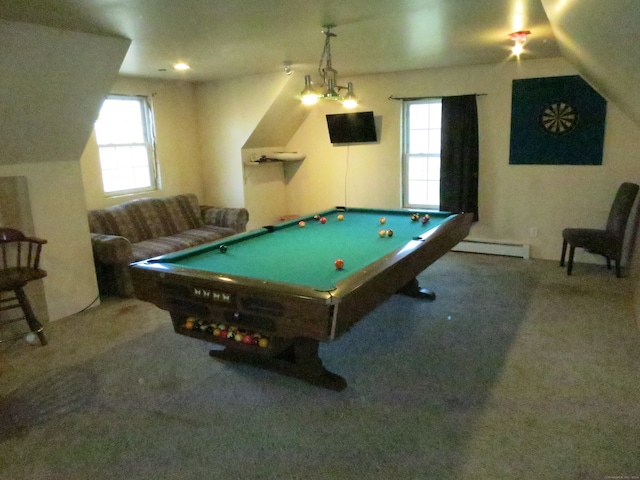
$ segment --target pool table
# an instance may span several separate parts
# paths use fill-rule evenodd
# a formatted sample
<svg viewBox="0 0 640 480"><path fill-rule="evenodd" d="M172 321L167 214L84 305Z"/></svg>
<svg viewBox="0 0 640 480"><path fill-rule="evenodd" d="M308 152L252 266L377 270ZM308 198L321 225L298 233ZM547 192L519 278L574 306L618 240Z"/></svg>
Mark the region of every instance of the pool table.
<svg viewBox="0 0 640 480"><path fill-rule="evenodd" d="M436 295L418 285L416 276L467 236L472 222L472 215L436 211L390 210L336 207L332 209L265 227L197 247L131 264L130 272L137 297L169 312L176 333L206 340L224 346L210 351L211 356L226 360L244 362L304 380L312 384L340 391L347 386L345 379L325 369L318 354L319 342L329 341L342 335L367 314L397 292L432 300ZM335 265L338 258L344 265Z"/></svg>

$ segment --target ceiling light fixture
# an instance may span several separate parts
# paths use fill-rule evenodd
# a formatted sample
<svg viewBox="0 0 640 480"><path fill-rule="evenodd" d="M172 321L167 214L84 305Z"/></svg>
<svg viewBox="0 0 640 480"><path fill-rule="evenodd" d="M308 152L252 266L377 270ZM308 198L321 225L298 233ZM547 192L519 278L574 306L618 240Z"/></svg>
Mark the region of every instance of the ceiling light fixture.
<svg viewBox="0 0 640 480"><path fill-rule="evenodd" d="M190 69L190 67L188 64L184 63L181 62L174 65L174 69L177 70L185 71Z"/></svg>
<svg viewBox="0 0 640 480"><path fill-rule="evenodd" d="M346 87L337 85L337 72L332 66L330 39L337 36L330 30L336 25L325 25L322 32L325 36L325 42L318 68L318 74L322 78L321 91L319 92L314 89L311 75L305 75L305 85L300 95L302 103L306 105L314 105L319 100L327 100L340 101L345 108L353 108L358 104L358 100L353 91L353 85L350 81ZM347 93L344 97L340 95L339 90L347 88Z"/></svg>
<svg viewBox="0 0 640 480"><path fill-rule="evenodd" d="M531 31L526 30L522 30L509 34L509 38L514 41L514 45L512 48L512 52L517 58L523 53L524 49L524 45L527 39L527 36L531 34Z"/></svg>

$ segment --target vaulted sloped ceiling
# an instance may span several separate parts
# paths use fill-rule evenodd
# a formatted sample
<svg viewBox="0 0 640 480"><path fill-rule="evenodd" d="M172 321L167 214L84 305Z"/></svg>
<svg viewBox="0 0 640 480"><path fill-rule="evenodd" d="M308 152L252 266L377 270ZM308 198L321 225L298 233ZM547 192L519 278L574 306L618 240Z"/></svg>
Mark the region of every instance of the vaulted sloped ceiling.
<svg viewBox="0 0 640 480"><path fill-rule="evenodd" d="M0 20L0 64L2 68L0 79L0 165L57 161L78 161L88 139L100 106L117 76L130 43L128 39L69 31L32 24Z"/></svg>
<svg viewBox="0 0 640 480"><path fill-rule="evenodd" d="M584 78L606 98L612 101L640 127L640 56L637 52L638 36L638 20L640 20L640 2L633 0L542 0L542 2L563 56L577 69Z"/></svg>

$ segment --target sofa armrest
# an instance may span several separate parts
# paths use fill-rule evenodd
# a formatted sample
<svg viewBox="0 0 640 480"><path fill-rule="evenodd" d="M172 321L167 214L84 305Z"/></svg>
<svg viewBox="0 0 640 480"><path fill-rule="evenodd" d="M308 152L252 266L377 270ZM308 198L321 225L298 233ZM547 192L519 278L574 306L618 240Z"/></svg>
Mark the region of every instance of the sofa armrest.
<svg viewBox="0 0 640 480"><path fill-rule="evenodd" d="M111 235L91 233L92 246L95 260L107 265L124 264L129 264L132 260L133 256L132 251L132 247L130 241L124 237Z"/></svg>
<svg viewBox="0 0 640 480"><path fill-rule="evenodd" d="M229 228L238 233L246 231L246 226L248 222L249 216L248 210L244 208L230 208L207 206L201 206L202 217L205 224Z"/></svg>

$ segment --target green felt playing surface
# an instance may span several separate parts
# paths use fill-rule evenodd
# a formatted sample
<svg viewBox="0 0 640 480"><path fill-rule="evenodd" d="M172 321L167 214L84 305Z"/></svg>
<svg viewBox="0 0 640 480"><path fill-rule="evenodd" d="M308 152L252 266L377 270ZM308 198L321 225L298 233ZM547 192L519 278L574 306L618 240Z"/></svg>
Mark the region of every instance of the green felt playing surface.
<svg viewBox="0 0 640 480"><path fill-rule="evenodd" d="M324 224L309 217L303 218L307 225L303 228L298 226L298 220L275 226L274 231L260 230L194 249L188 253L167 256L162 259L162 264L258 279L306 286L323 291L331 291L338 282L409 243L415 238L425 233L451 218L451 214L442 212L430 212L431 219L425 224L411 220L411 212L356 209L343 211L333 210L320 213L328 221ZM380 237L378 231L393 229L393 237ZM344 270L337 270L334 265L336 259L344 260ZM223 244L228 247L224 254L218 247ZM379 223L381 216L386 218L386 224ZM339 214L345 216L343 221L336 219Z"/></svg>

